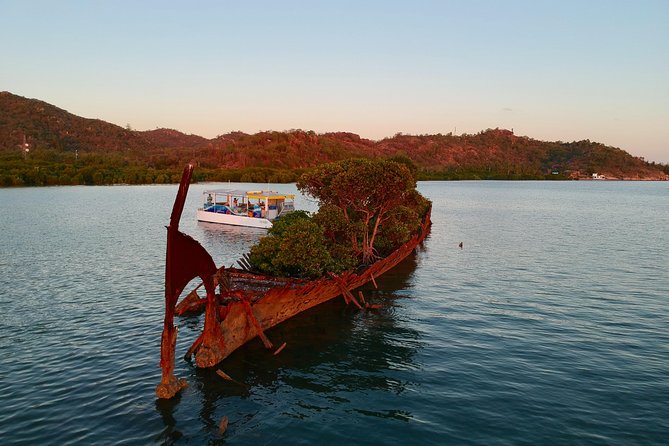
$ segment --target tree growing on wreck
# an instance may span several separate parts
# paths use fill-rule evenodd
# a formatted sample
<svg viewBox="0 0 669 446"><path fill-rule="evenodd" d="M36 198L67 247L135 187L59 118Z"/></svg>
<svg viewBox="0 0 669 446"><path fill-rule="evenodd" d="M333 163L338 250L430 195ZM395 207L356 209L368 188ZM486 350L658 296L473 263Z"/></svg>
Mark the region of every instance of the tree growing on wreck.
<svg viewBox="0 0 669 446"><path fill-rule="evenodd" d="M323 228L304 211L295 211L280 219L269 229L268 236L261 238L259 242L251 248L249 259L250 264L259 271L268 275L313 278L319 277L328 272L338 273L355 266L350 256L343 255L325 238Z"/></svg>
<svg viewBox="0 0 669 446"><path fill-rule="evenodd" d="M429 202L417 192L415 172L404 163L387 160L350 159L319 166L301 176L297 186L300 191L319 200L322 209L328 209L329 219L321 219L326 226L336 211L331 206L338 208L343 220L340 225L349 239L353 252L360 257L363 264L370 264L380 257L375 244L384 224L393 219L396 227L401 222L397 220L398 213L407 217L405 229L411 231L420 224L420 219ZM397 211L404 208L404 212ZM406 238L401 236L397 240Z"/></svg>
<svg viewBox="0 0 669 446"><path fill-rule="evenodd" d="M417 192L415 172L405 161L350 159L334 163L324 164L301 176L297 186L300 191L317 199L320 203L319 210L312 216L302 211L296 211L276 221L265 237L252 247L249 258L250 265L259 272L269 275L314 278L351 269L361 265L367 265L388 254L407 241L419 228L423 217L429 208L430 202Z"/></svg>

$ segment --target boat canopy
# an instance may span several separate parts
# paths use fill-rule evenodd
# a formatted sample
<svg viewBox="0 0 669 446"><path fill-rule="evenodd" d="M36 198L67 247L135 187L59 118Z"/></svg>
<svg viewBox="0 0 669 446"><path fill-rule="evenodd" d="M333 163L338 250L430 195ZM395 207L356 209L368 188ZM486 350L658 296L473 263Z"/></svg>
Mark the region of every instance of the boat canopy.
<svg viewBox="0 0 669 446"><path fill-rule="evenodd" d="M278 192L274 191L265 190L253 191L229 189L213 189L211 190L205 190L203 194L227 195L235 197L243 197L259 199L264 199L268 200L273 199L294 199L295 196L292 194L282 194Z"/></svg>

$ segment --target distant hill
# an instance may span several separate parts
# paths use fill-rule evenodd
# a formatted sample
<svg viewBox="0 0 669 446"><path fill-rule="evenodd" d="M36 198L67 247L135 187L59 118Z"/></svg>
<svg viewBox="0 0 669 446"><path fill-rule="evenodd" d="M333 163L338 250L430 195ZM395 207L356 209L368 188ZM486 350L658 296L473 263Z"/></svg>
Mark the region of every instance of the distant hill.
<svg viewBox="0 0 669 446"><path fill-rule="evenodd" d="M454 136L450 134L444 135L399 135L379 141L377 145L382 156L401 152L405 153L418 165L431 172L457 176L458 172L464 172L477 177L495 179L516 178L525 179L534 178L567 177L573 179L592 177L593 172L611 179L667 179L667 166L648 163L620 149L587 140L571 142L544 142L524 136L517 136L512 131L500 129L488 129L477 134Z"/></svg>
<svg viewBox="0 0 669 446"><path fill-rule="evenodd" d="M141 150L148 147L148 143L135 132L129 131L121 127L101 120L82 118L45 102L33 99L28 99L6 92L0 92L0 151L13 150L22 143L24 135L33 149L106 151Z"/></svg>
<svg viewBox="0 0 669 446"><path fill-rule="evenodd" d="M415 162L421 179L544 179L591 178L593 173L616 179L668 179L668 166L648 163L620 149L589 141L567 142L546 142L516 135L509 130L489 129L476 134L397 135L375 142L347 132L318 133L300 130L261 132L252 135L241 132L233 132L210 139L169 129L136 131L99 120L79 117L45 102L0 91L0 186L66 184L161 183L177 181L183 165L192 160L197 161L196 180L225 181L291 182L306 169L322 163L354 157L405 157Z"/></svg>
<svg viewBox="0 0 669 446"><path fill-rule="evenodd" d="M147 143L147 147L172 148L185 148L196 149L207 146L209 142L206 138L196 135L187 135L175 130L162 128L153 130L134 132L137 135L145 142Z"/></svg>

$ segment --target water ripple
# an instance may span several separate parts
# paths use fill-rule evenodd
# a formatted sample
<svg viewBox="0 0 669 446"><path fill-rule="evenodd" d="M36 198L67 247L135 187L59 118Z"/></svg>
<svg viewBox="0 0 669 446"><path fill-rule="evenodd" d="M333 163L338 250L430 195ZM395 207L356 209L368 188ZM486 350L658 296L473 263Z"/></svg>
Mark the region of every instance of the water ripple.
<svg viewBox="0 0 669 446"><path fill-rule="evenodd" d="M164 231L176 187L86 187L2 190L0 302L5 313L0 327L1 437L7 444L279 444L283 443L426 444L629 444L662 445L669 435L669 321L667 268L669 196L661 183L557 183L436 182L419 185L434 202L433 231L423 247L399 267L363 290L368 299L384 305L380 311L363 314L345 307L339 298L268 332L272 340L288 342L280 356L269 356L258 341L232 355L221 367L246 385L242 387L223 381L212 371L198 371L189 363L177 360L176 373L191 383L175 401L155 401L154 390L160 376L158 360L163 307ZM181 226L211 250L218 264L232 264L260 234L198 224L188 211ZM202 318L178 319L177 355L183 354L201 330ZM185 208L194 211L203 185L195 185ZM225 437L218 434L218 424L224 415L231 420ZM295 185L280 185L289 193Z"/></svg>

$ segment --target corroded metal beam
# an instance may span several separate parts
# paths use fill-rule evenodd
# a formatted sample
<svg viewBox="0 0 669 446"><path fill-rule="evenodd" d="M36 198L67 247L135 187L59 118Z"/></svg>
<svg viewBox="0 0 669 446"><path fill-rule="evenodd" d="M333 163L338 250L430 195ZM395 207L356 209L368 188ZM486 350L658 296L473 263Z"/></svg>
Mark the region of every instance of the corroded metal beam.
<svg viewBox="0 0 669 446"><path fill-rule="evenodd" d="M177 330L173 323L177 300L186 285L195 277L200 277L205 287L207 294L207 307L215 307L215 287L213 277L217 270L214 261L206 250L195 240L189 236L179 231L179 223L183 210L193 170L193 165L189 163L184 170L167 229L166 269L165 276L165 312L163 332L161 338L161 355L160 366L162 370L162 377L161 382L156 389L156 393L159 398L171 398L186 385L185 379L176 379L174 373ZM203 339L203 346L210 347L207 343L213 335L216 339L215 346L219 345L222 340L218 326L218 320L209 322L211 332L207 338L206 333L207 324L205 324L205 335Z"/></svg>

